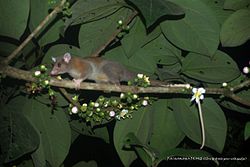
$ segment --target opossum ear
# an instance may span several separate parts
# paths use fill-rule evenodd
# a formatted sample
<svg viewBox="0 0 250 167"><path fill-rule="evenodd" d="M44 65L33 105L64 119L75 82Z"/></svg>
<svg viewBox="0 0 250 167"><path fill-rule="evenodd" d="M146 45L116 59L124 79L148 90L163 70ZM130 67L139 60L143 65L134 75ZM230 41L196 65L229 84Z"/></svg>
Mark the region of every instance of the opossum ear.
<svg viewBox="0 0 250 167"><path fill-rule="evenodd" d="M54 57L52 57L52 61L55 63L56 62L56 58Z"/></svg>
<svg viewBox="0 0 250 167"><path fill-rule="evenodd" d="M64 54L63 59L66 63L70 63L69 62L71 59L71 54L67 52L67 53Z"/></svg>

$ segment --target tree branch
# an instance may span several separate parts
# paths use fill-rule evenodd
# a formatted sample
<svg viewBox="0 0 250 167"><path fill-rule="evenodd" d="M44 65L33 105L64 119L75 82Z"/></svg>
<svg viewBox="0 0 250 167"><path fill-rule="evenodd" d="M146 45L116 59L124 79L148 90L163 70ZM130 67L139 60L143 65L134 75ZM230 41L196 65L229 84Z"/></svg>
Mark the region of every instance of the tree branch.
<svg viewBox="0 0 250 167"><path fill-rule="evenodd" d="M86 90L93 90L109 92L122 92L143 93L153 93L168 94L166 93L173 94L192 94L190 87L189 89L188 89L186 84L171 84L159 87L147 87L147 88L131 86L121 85L107 84L101 83L97 84L97 83L82 82L79 89ZM36 78L33 77L31 72L19 69L9 66L4 66L0 65L0 73L4 74L10 77L18 79L32 82L36 82ZM213 95L223 95L227 97L229 97L237 101L239 101L236 95L232 95L233 91L229 90L226 88L206 88L206 94ZM51 87L52 86L63 88L75 89L75 84L73 81L67 80L59 80L55 78L51 78L50 83ZM240 84L241 87L249 86L250 80L248 80ZM245 104L250 106L250 102L244 102Z"/></svg>
<svg viewBox="0 0 250 167"><path fill-rule="evenodd" d="M15 58L18 54L29 42L45 25L47 22L53 18L53 16L60 12L63 6L66 1L67 0L62 0L60 4L56 7L54 9L49 15L45 17L45 18L37 27L21 44L21 45L14 50L9 56L4 59L4 63L7 64L9 64L11 60Z"/></svg>

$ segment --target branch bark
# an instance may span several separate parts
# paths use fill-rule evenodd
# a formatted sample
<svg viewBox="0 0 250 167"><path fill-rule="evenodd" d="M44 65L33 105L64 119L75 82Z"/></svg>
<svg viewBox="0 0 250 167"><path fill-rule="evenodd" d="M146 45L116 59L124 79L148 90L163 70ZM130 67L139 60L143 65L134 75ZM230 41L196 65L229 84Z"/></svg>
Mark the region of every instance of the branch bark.
<svg viewBox="0 0 250 167"><path fill-rule="evenodd" d="M159 87L147 87L147 88L132 86L120 85L97 83L82 82L79 89L84 90L92 90L108 92L122 92L141 93L145 93L168 94L192 94L191 88L187 88L185 84L178 85L178 84L174 85L171 85L171 84ZM4 74L10 77L14 78L31 82L36 82L36 78L33 77L31 72L19 69L6 65L5 66L1 65L0 66L0 73ZM234 94L234 90L235 91L239 89L231 90L233 89L223 88L206 88L206 94L209 95L224 95L224 96L232 99L244 105L249 106L250 106L250 102L249 100L245 100ZM59 87L60 88L64 88L75 89L75 84L73 81L67 80L59 80L55 78L51 78L50 83L51 86ZM249 86L250 80L248 80L240 84L240 87L245 87ZM61 89L62 93L66 96L68 95ZM70 100L72 99L68 98L66 99Z"/></svg>

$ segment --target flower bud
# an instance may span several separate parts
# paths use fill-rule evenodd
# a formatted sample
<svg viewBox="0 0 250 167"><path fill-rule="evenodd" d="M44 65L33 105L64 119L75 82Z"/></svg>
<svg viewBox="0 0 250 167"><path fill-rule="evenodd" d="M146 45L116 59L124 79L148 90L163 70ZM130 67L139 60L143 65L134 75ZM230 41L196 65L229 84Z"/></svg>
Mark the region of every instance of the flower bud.
<svg viewBox="0 0 250 167"><path fill-rule="evenodd" d="M74 114L78 113L78 109L75 105L73 108L72 106L71 112Z"/></svg>
<svg viewBox="0 0 250 167"><path fill-rule="evenodd" d="M36 71L35 70L34 75L37 77L41 75L41 71Z"/></svg>
<svg viewBox="0 0 250 167"><path fill-rule="evenodd" d="M110 111L109 114L110 117L114 117L115 116L115 112L114 111Z"/></svg>
<svg viewBox="0 0 250 167"><path fill-rule="evenodd" d="M248 67L244 67L243 69L243 73L248 74L249 72L249 68Z"/></svg>

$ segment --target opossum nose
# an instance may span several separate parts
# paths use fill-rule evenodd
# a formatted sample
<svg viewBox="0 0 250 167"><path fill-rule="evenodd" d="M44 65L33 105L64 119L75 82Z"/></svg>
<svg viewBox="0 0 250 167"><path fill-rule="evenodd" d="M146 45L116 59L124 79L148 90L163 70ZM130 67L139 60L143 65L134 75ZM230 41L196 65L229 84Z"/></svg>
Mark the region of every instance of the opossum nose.
<svg viewBox="0 0 250 167"><path fill-rule="evenodd" d="M54 71L51 71L50 74L51 75L55 75L58 74Z"/></svg>

